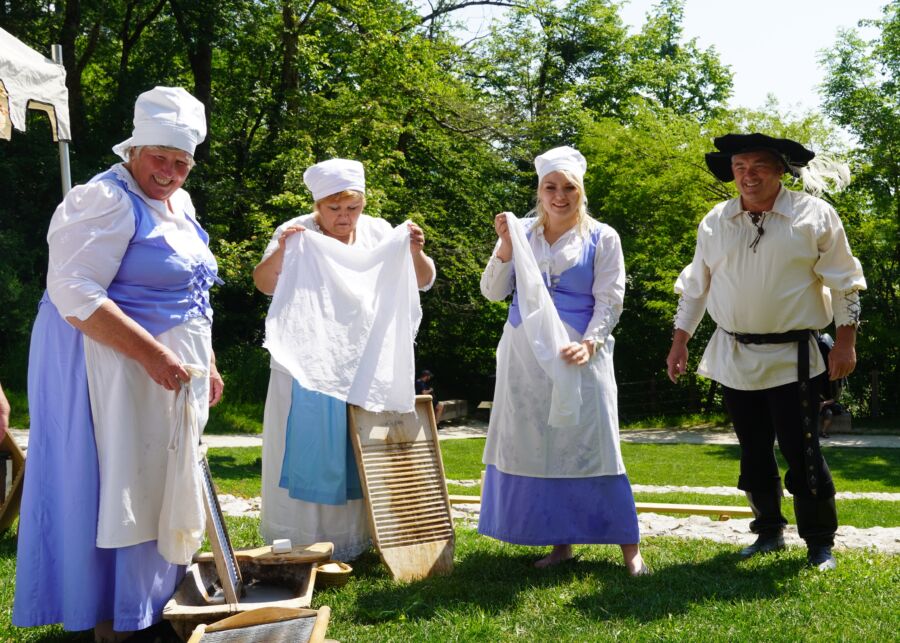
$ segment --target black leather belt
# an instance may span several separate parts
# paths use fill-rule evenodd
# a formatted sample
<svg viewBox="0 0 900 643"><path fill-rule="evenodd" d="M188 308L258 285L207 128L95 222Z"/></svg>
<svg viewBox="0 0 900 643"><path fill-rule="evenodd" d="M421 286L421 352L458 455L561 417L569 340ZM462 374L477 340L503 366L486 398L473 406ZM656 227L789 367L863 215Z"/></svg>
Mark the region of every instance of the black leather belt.
<svg viewBox="0 0 900 643"><path fill-rule="evenodd" d="M800 403L803 414L803 424L804 464L807 483L813 495L817 495L819 483L819 468L822 460L818 435L818 401L814 397L809 376L809 338L816 335L818 331L809 329L789 331L782 333L752 334L732 332L722 329L726 333L734 337L736 341L745 344L776 344L798 342L798 360L797 369L799 388Z"/></svg>

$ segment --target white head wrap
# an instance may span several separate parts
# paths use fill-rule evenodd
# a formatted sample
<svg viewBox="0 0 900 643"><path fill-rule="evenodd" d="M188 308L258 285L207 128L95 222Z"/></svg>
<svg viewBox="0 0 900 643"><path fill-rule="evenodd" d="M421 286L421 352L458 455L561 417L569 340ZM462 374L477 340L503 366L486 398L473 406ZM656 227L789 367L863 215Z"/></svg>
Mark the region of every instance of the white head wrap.
<svg viewBox="0 0 900 643"><path fill-rule="evenodd" d="M129 148L148 145L163 146L176 148L193 155L197 145L205 139L207 130L204 105L181 87L157 87L143 93L136 100L134 111L134 129L130 138L114 146L112 150L124 160L128 160L126 153Z"/></svg>
<svg viewBox="0 0 900 643"><path fill-rule="evenodd" d="M353 190L365 193L365 178L363 164L354 160L335 158L315 164L305 171L303 177L304 182L311 192L315 201L348 190Z"/></svg>
<svg viewBox="0 0 900 643"><path fill-rule="evenodd" d="M548 174L555 171L566 170L583 180L587 167L587 163L585 157L575 149L569 146L562 146L550 150L536 157L534 161L539 180Z"/></svg>

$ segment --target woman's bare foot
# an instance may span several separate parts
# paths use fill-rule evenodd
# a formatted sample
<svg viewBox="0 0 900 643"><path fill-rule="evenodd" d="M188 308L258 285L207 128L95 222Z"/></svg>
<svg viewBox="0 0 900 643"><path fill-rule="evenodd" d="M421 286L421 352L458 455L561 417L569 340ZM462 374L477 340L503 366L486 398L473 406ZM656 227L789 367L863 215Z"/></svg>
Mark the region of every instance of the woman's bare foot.
<svg viewBox="0 0 900 643"><path fill-rule="evenodd" d="M638 576L650 574L650 571L643 559L639 549L639 545L635 544L629 545L621 545L623 556L627 570L630 576Z"/></svg>
<svg viewBox="0 0 900 643"><path fill-rule="evenodd" d="M535 567L540 569L545 568L565 562L573 558L573 554L571 545L555 545L550 554L534 563Z"/></svg>
<svg viewBox="0 0 900 643"><path fill-rule="evenodd" d="M113 621L104 621L96 624L93 631L95 643L121 643L135 633L132 631L119 632L113 629Z"/></svg>

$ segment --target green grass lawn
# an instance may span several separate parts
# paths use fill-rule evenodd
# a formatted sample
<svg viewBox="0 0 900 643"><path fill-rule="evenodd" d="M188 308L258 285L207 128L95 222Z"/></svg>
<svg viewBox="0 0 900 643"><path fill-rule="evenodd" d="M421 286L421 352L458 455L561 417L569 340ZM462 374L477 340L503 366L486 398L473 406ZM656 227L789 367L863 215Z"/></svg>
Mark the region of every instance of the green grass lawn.
<svg viewBox="0 0 900 643"><path fill-rule="evenodd" d="M737 475L737 447L713 445L666 445L622 443L623 454L632 484L703 486L734 486ZM827 449L827 455L838 490L898 492L900 481L892 482L900 472L900 449ZM219 492L244 497L260 496L261 490L261 447L209 449L208 459ZM840 523L861 528L876 526L900 526L900 502L861 499L847 500L837 500ZM478 480L483 467L481 460L484 439L441 441L442 455L447 477L456 480ZM719 496L679 492L675 493L637 493L637 501L716 505L746 505L746 500L741 496ZM481 488L449 484L450 493L478 496ZM787 499L783 504L784 515L790 522L794 522L792 503Z"/></svg>
<svg viewBox="0 0 900 643"><path fill-rule="evenodd" d="M505 545L458 526L454 573L409 584L394 583L372 550L353 563L354 573L346 586L315 592L312 606L329 605L333 611L327 636L340 641L555 641L887 641L896 640L900 611L897 600L897 583L900 578L900 558L861 551L840 552L838 569L825 575L805 567L805 550L797 548L747 561L738 560L735 547L711 542L658 537L644 540L643 551L654 574L635 579L626 576L617 546L578 546L578 561L547 570L536 570L531 565L544 549ZM16 629L9 625L15 545L10 531L0 537L0 639L13 641L91 641L88 635L64 633L59 627ZM251 547L260 543L254 519L227 519L235 547Z"/></svg>
<svg viewBox="0 0 900 643"><path fill-rule="evenodd" d="M733 445L645 444L622 442L621 447L629 478L633 484L702 486L735 486L739 469L739 447ZM897 492L900 488L900 449L836 448L825 446L823 451L830 467L838 490ZM481 461L485 439L442 440L441 449L447 477L451 479L478 479L484 466ZM777 454L781 470L785 470L784 460Z"/></svg>
<svg viewBox="0 0 900 643"><path fill-rule="evenodd" d="M479 535L459 523L453 575L404 585L394 583L372 550L353 564L355 572L347 586L315 592L312 606L329 605L333 611L328 637L342 641L686 641L772 641L896 640L900 611L897 589L900 578L900 557L858 550L838 552L839 569L824 575L805 567L805 549L797 548L747 561L738 560L735 546L705 541L660 537L646 538L641 546L654 574L637 580L626 577L617 546L580 546L578 561L549 570L537 571L531 565L546 549L506 545ZM631 481L640 484L733 485L737 474L737 447L709 445L665 445L622 443ZM826 449L839 491L897 491L900 453L890 449ZM12 529L0 535L0 641L92 641L90 634L66 633L58 626L18 629L10 625L15 569L15 538ZM210 449L208 457L219 492L248 497L260 495L261 448ZM849 499L837 502L842 524L900 526L900 503ZM483 439L444 441L440 444L448 478L479 479ZM682 493L640 494L637 500L705 504L744 504L741 497ZM232 541L238 549L261 545L257 518L227 518ZM451 493L478 493L477 488L452 486ZM783 503L786 516L793 521L790 502Z"/></svg>

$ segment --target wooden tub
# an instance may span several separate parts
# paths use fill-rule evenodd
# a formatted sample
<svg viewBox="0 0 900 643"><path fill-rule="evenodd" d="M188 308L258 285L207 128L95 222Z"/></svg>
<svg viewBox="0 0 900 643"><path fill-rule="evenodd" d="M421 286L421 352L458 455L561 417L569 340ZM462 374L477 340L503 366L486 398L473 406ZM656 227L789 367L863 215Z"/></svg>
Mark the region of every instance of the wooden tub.
<svg viewBox="0 0 900 643"><path fill-rule="evenodd" d="M331 558L333 551L332 543L318 543L311 545L294 547L291 552L276 554L268 546L250 550L234 551L242 580L242 588L237 603L229 603L226 599L212 553L198 554L187 570L185 578L164 608L163 617L168 620L181 638L186 641L199 624L211 624L236 614L263 608L305 608L310 605L314 586L316 565Z"/></svg>

